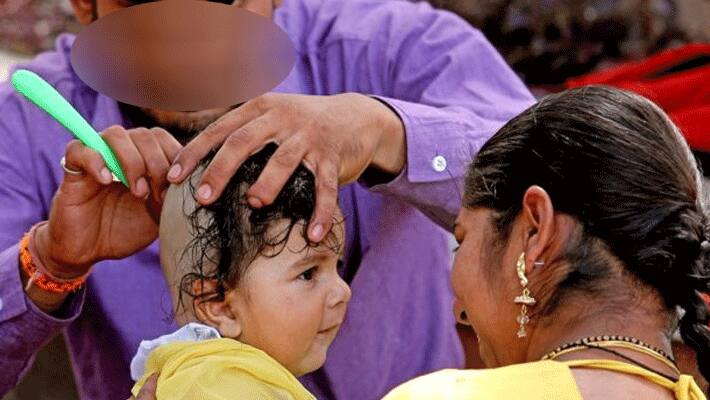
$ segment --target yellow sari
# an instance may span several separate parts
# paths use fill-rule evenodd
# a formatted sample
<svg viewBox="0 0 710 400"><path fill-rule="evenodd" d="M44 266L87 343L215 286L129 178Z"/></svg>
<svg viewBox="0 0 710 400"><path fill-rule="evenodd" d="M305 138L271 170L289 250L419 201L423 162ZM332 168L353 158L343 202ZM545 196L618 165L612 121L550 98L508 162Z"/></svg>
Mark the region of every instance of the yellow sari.
<svg viewBox="0 0 710 400"><path fill-rule="evenodd" d="M148 359L144 375L137 381L132 390L135 397L150 375L159 372L156 395L157 399L179 400L183 399L218 400L248 399L253 400L311 400L316 399L288 370L264 352L253 347L232 339L220 338L194 342L183 341L164 344L152 351Z"/></svg>
<svg viewBox="0 0 710 400"><path fill-rule="evenodd" d="M677 400L706 400L705 396L691 376L682 375L676 383L645 369L626 363L610 360L575 360L562 362L554 361L542 361L518 364L500 368L477 370L444 370L414 379L392 390L381 400L439 400L508 399L523 398L527 400L583 400L570 368L591 368L609 370L639 376L664 387L673 392Z"/></svg>

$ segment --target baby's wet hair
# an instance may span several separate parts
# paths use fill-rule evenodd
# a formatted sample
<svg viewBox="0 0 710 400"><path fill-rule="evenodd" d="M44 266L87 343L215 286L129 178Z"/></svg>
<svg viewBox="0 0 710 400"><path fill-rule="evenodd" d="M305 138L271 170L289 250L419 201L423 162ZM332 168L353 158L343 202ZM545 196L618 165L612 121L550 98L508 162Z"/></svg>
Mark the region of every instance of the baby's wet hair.
<svg viewBox="0 0 710 400"><path fill-rule="evenodd" d="M243 277L249 265L259 256L274 257L283 251L291 233L295 228L307 244L301 249L289 249L290 251L325 250L340 254L344 244L333 232L344 221L334 220L333 228L320 244L312 243L307 237L307 227L315 208L315 178L312 172L302 165L298 166L272 204L255 209L246 202L246 191L256 181L277 148L276 144L268 144L262 150L251 156L243 163L231 179L218 199L210 205L198 205L186 215L193 236L180 257L189 257L189 266L186 273L180 278L177 308L184 307L183 295L187 295L195 302L223 301L226 290L235 287ZM194 199L199 176L217 153L217 148L206 156L187 184L190 193ZM195 283L200 284L206 281L214 281L216 290L205 291L205 286L198 286L199 290L195 290ZM276 229L283 220L287 223L280 229Z"/></svg>

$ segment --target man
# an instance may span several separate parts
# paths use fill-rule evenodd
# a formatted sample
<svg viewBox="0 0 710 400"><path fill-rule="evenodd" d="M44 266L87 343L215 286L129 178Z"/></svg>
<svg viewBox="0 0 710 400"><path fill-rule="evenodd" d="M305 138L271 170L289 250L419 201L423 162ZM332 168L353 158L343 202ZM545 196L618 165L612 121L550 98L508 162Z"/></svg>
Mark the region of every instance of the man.
<svg viewBox="0 0 710 400"><path fill-rule="evenodd" d="M224 143L199 185L198 200L205 204L215 199L238 164L253 150L274 139L280 144L278 153L249 193L252 207L269 204L292 169L302 161L317 176L317 208L308 235L317 242L329 228L336 197L346 218L347 241L343 275L354 293L348 315L322 369L302 379L319 399L375 399L400 382L435 369L463 366L463 358L451 311L452 299L448 279L450 259L445 232L426 217L449 229L459 205L459 186L468 161L497 128L533 102L531 95L482 36L452 14L432 10L427 4L374 0L287 0L280 6L272 0L243 0L235 5L272 17L294 42L299 57L290 75L272 93L253 100L239 108L188 113L142 110L122 105L86 87L72 71L68 58L73 36L59 37L56 51L41 55L24 67L40 74L68 98L113 147L126 171L131 190L104 181L101 161L39 110L15 94L6 82L0 86L0 297L0 395L16 385L31 364L33 353L64 328L79 388L84 399L125 399L131 386L128 364L140 341L176 329L169 319L168 294L158 263L155 217L168 174L172 183L182 180L211 147ZM73 295L48 293L34 286L23 292L29 276L21 271L18 242L31 226L46 219L50 223L37 227L36 253L49 272L70 279L91 272L85 288ZM78 19L85 24L131 4L126 0L71 0ZM66 155L65 173L58 162ZM209 129L190 141L194 135L210 124ZM165 129L143 129L155 125Z"/></svg>

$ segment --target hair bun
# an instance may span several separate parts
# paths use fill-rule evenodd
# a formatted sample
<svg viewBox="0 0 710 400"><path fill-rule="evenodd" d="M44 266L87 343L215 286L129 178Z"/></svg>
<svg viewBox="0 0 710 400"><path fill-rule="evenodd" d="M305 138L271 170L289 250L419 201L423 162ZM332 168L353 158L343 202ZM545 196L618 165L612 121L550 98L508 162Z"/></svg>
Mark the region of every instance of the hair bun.
<svg viewBox="0 0 710 400"><path fill-rule="evenodd" d="M684 286L690 291L696 290L701 293L707 293L710 289L710 240L708 240L707 232L707 225L703 222L703 228L698 239L701 239L697 256L695 261L691 266L690 270L685 275L685 281ZM705 216L701 214L703 221L705 221Z"/></svg>

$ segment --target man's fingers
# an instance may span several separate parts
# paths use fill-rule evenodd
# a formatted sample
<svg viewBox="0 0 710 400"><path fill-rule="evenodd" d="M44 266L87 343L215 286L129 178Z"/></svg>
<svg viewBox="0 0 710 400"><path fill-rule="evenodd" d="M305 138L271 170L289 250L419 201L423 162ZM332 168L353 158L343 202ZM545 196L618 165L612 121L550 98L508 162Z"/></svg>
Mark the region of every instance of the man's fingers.
<svg viewBox="0 0 710 400"><path fill-rule="evenodd" d="M209 126L183 148L178 154L174 161L169 173L168 178L171 183L181 183L185 178L191 174L202 159L214 148L223 143L230 134L252 120L260 116L262 107L258 106L253 103L258 99L253 99L240 107L227 113Z"/></svg>
<svg viewBox="0 0 710 400"><path fill-rule="evenodd" d="M150 130L155 133L155 136L159 143L166 157L171 164L174 160L179 152L183 147L178 140L167 131L161 128L154 128Z"/></svg>
<svg viewBox="0 0 710 400"><path fill-rule="evenodd" d="M135 400L156 400L157 382L159 374L154 374L149 377L144 384L138 394Z"/></svg>
<svg viewBox="0 0 710 400"><path fill-rule="evenodd" d="M247 191L247 197L249 202L252 207L257 207L270 204L274 201L290 177L301 162L307 150L303 142L303 136L298 134L293 136L278 147L270 159L257 180Z"/></svg>
<svg viewBox="0 0 710 400"><path fill-rule="evenodd" d="M73 140L67 145L65 157L65 167L70 170L80 171L87 175L92 177L97 182L105 185L112 183L112 177L102 158L99 153L87 147L77 140ZM65 171L64 180L68 182L82 180L86 176L70 173Z"/></svg>
<svg viewBox="0 0 710 400"><path fill-rule="evenodd" d="M316 186L316 207L308 229L308 237L313 242L320 242L331 228L335 211L337 206L338 182L339 177L337 165L331 163L315 164Z"/></svg>
<svg viewBox="0 0 710 400"><path fill-rule="evenodd" d="M145 176L146 172L145 162L139 151L129 136L128 132L120 126L113 126L104 131L101 135L114 152L120 163L127 179L131 191L136 197L143 198L149 193L149 189L148 182Z"/></svg>
<svg viewBox="0 0 710 400"><path fill-rule="evenodd" d="M162 148L157 136L156 129L138 131L131 136L144 161L146 168L146 173L154 199L161 201L161 193L168 187L167 174L170 164Z"/></svg>
<svg viewBox="0 0 710 400"><path fill-rule="evenodd" d="M245 160L257 149L261 147L272 137L276 130L276 120L270 117L268 113L245 124L229 135L202 175L197 191L197 200L203 204L208 204L218 198L229 181Z"/></svg>
<svg viewBox="0 0 710 400"><path fill-rule="evenodd" d="M178 154L183 147L177 139L172 135L168 132L163 129L159 128L153 128L158 131L156 131L156 136L167 159L170 164L175 160ZM165 191L160 194L161 203L161 207ZM169 180L166 185L169 186ZM165 178L167 181L167 173Z"/></svg>

